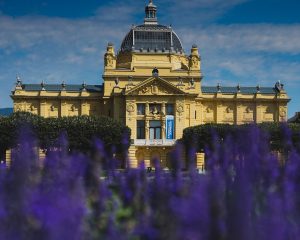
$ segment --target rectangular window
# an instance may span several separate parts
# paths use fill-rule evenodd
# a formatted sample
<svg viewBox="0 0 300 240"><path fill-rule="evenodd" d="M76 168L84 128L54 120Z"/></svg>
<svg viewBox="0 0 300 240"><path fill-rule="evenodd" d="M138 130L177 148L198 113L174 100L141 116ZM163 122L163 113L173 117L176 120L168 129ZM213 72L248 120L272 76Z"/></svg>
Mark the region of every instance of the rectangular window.
<svg viewBox="0 0 300 240"><path fill-rule="evenodd" d="M150 121L150 137L151 141L153 139L161 139L161 122L159 121Z"/></svg>
<svg viewBox="0 0 300 240"><path fill-rule="evenodd" d="M140 103L138 104L137 105L137 115L145 115L145 104Z"/></svg>
<svg viewBox="0 0 300 240"><path fill-rule="evenodd" d="M137 139L145 139L145 121L143 120L137 120Z"/></svg>
<svg viewBox="0 0 300 240"><path fill-rule="evenodd" d="M161 104L149 104L149 109L150 113L156 115L156 114L160 114L161 112Z"/></svg>
<svg viewBox="0 0 300 240"><path fill-rule="evenodd" d="M174 104L166 104L166 115L174 115Z"/></svg>

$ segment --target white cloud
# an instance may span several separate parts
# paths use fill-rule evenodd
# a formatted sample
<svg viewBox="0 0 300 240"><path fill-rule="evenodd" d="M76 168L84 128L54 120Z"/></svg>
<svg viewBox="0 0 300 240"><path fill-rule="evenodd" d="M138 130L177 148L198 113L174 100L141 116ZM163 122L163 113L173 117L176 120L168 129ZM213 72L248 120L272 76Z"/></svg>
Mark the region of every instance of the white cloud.
<svg viewBox="0 0 300 240"><path fill-rule="evenodd" d="M83 47L81 51L82 53L91 54L92 54L96 53L100 50L95 47Z"/></svg>
<svg viewBox="0 0 300 240"><path fill-rule="evenodd" d="M132 8L133 1L129 1L127 7L123 6L116 9L112 6L99 9L96 16L85 19L74 19L52 18L37 16L12 17L0 15L0 68L1 96L0 107L11 105L8 95L15 80L15 74L20 73L25 82L39 83L44 80L49 83L61 83L63 79L68 83L80 83L84 82L96 84L100 83L103 66L103 56L108 42L115 43L117 51L123 38L133 22L133 17L137 8ZM300 84L300 25L277 25L267 24L245 25L200 25L195 21L188 20L193 15L188 13L190 8L208 9L215 17L223 11L245 1L243 0L230 1L212 0L190 1L189 6L185 6L186 2L177 0L180 9L171 8L166 14L165 19L176 15L176 10L185 13L186 19L179 18L175 21L186 24L175 29L183 42L187 53L194 42L198 45L202 58L203 71L206 76L202 84L213 85L220 81L224 85L235 85L239 83L245 86L254 86L258 83L267 86L271 86L280 78L288 87L299 88ZM172 2L164 2L165 7ZM140 1L138 7L142 7Z"/></svg>
<svg viewBox="0 0 300 240"><path fill-rule="evenodd" d="M199 24L206 24L207 22L211 22L217 19L230 9L240 4L251 1L252 0L225 0L227 1L221 0L191 0L187 1L177 0L166 0L164 5L165 9L161 9L159 6L159 13L161 10L162 14L161 14L163 20L170 23L178 25L185 25L187 24L195 26ZM167 10L168 14L164 14L163 15Z"/></svg>
<svg viewBox="0 0 300 240"><path fill-rule="evenodd" d="M208 27L198 28L181 28L178 32L185 36L184 42L190 45L195 42L204 49L212 50L218 50L227 51L233 53L239 53L240 51L257 52L285 53L290 54L300 54L300 24L288 25L279 25L263 24L249 25L245 24L243 25L209 25Z"/></svg>

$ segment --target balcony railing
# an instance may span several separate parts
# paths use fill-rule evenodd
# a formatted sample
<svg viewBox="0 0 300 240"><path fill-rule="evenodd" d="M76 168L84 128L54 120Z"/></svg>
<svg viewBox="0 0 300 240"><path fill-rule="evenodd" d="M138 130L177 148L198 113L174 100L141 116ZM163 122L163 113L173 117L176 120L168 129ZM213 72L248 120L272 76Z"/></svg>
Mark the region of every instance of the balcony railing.
<svg viewBox="0 0 300 240"><path fill-rule="evenodd" d="M137 146L171 146L175 144L176 140L174 139L143 139L134 139L134 145Z"/></svg>

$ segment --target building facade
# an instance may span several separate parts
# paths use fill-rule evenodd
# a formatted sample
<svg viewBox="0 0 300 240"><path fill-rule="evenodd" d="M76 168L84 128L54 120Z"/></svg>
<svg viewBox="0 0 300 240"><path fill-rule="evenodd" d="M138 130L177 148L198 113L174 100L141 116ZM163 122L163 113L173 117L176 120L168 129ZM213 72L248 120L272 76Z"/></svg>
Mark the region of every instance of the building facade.
<svg viewBox="0 0 300 240"><path fill-rule="evenodd" d="M129 155L132 167L136 167L143 159L148 167L152 164L151 159L156 158L160 160L163 167L168 165L169 153L176 140L182 137L183 129L192 126L208 123L225 123L234 124L270 122L283 122L287 120L287 105L289 98L279 81L272 87L244 87L239 85L230 87L202 85L201 59L197 45L193 45L189 54L185 53L180 39L171 26L160 25L156 17L157 8L151 0L145 10L144 24L133 26L125 37L117 54L113 44L108 44L104 59L103 84L95 85L72 85L64 82L56 85L43 83L39 84L24 84L18 77L15 89L12 93L12 98L14 102L14 111L27 111L45 117L55 117L89 115L104 115L109 116L126 124L132 131L132 144L129 150Z"/></svg>

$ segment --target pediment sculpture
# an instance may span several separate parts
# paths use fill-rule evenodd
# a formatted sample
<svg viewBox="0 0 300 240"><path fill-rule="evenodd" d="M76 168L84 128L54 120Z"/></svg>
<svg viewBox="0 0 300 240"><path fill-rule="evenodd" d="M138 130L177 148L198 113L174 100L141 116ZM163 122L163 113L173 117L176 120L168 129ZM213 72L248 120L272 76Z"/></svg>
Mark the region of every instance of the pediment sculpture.
<svg viewBox="0 0 300 240"><path fill-rule="evenodd" d="M177 86L172 86L171 83L166 83L165 80L156 79L147 82L147 81L137 86L133 89L130 90L126 93L129 95L169 95L180 94L184 94L184 92L176 87Z"/></svg>

